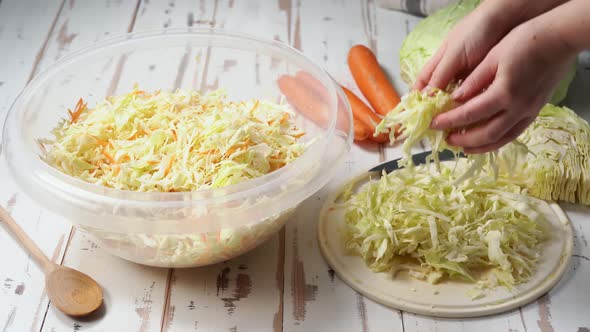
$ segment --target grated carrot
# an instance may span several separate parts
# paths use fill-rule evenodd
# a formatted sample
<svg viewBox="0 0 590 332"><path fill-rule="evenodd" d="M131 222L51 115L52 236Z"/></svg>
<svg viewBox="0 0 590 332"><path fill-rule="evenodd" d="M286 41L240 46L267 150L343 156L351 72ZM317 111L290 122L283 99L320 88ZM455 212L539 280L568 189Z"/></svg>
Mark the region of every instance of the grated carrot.
<svg viewBox="0 0 590 332"><path fill-rule="evenodd" d="M121 163L125 162L130 161L130 156L126 154L125 154L121 156L117 162L117 163Z"/></svg>
<svg viewBox="0 0 590 332"><path fill-rule="evenodd" d="M168 165L165 170L165 175L166 177L169 173L174 163L175 159L173 156L170 160L169 164Z"/></svg>
<svg viewBox="0 0 590 332"><path fill-rule="evenodd" d="M244 150L243 149L242 147L238 147L232 146L234 147L229 148L224 155L225 156L229 156L236 152L240 150ZM248 147L247 144L246 147Z"/></svg>
<svg viewBox="0 0 590 332"><path fill-rule="evenodd" d="M105 151L107 150L102 149L102 153L105 158L112 164L116 164L116 163L113 157L107 152Z"/></svg>
<svg viewBox="0 0 590 332"><path fill-rule="evenodd" d="M88 134L88 136L89 136L95 140L100 146L104 148L105 147L109 145L113 146L108 142L104 141L93 135Z"/></svg>
<svg viewBox="0 0 590 332"><path fill-rule="evenodd" d="M87 103L84 103L83 99L81 97L75 107L74 112L73 112L69 109L68 108L68 112L70 116L70 123L75 123L78 119L82 112L86 109L87 105Z"/></svg>
<svg viewBox="0 0 590 332"><path fill-rule="evenodd" d="M141 136L145 135L147 133L141 128L138 129L132 136L127 139L130 140L134 140Z"/></svg>
<svg viewBox="0 0 590 332"><path fill-rule="evenodd" d="M281 124L285 124L288 120L289 119L289 115L288 113L284 113L280 121Z"/></svg>

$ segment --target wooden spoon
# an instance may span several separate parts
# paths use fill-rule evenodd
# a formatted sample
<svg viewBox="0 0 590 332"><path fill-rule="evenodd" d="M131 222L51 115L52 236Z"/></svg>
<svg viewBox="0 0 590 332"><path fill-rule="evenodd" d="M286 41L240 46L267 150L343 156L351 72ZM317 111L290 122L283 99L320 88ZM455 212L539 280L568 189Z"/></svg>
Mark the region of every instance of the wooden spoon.
<svg viewBox="0 0 590 332"><path fill-rule="evenodd" d="M8 228L15 236L20 243L31 255L40 266L45 274L45 283L46 291L50 300L59 310L68 315L76 317L84 316L93 312L101 306L103 299L102 289L97 282L87 275L79 271L63 266L54 263L47 258L40 249L26 234L23 230L9 214L6 210L0 207L0 220L4 221Z"/></svg>

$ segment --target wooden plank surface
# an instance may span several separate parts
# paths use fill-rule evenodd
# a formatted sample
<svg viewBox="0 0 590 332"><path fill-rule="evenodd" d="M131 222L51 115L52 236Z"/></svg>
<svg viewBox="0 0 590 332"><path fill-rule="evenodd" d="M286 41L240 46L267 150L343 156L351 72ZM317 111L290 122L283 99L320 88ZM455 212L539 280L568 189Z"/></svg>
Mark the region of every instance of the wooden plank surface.
<svg viewBox="0 0 590 332"><path fill-rule="evenodd" d="M92 276L103 286L105 293L105 304L104 311L97 313L97 319L82 321L67 317L53 307L49 307L42 331L85 330L91 331L108 330L159 330L164 300L164 294L167 272L160 269L152 269L129 263L112 256L90 241L83 233L73 232L62 264L81 270ZM47 47L36 71L42 70L70 51L85 47L116 34L127 33L134 23L138 1L115 2L109 1L79 1L67 1L56 22L56 28L50 36ZM66 102L69 98L73 104L77 97L71 94L84 89L97 93L102 90L105 94L111 83L111 79L120 68L113 62L96 68L88 67L85 76L98 78L87 80L88 87L75 86L65 80L60 88L65 93L51 92L54 98L62 98ZM130 277L126 283L122 276Z"/></svg>
<svg viewBox="0 0 590 332"><path fill-rule="evenodd" d="M33 69L36 65L46 46L46 41L55 24L55 18L63 5L61 0L49 1L45 0L33 1L4 0L0 4L0 75L0 120L3 121L11 103L27 82ZM41 271L3 228L0 232L0 251L4 260L0 269L0 331L35 331L40 329L48 302L44 292L44 278ZM45 213L26 196L16 185L9 174L0 143L0 205L8 209L21 226L39 246L47 256L58 262L61 260L69 232L69 225L56 215Z"/></svg>
<svg viewBox="0 0 590 332"><path fill-rule="evenodd" d="M357 331L380 330L387 325L389 331L403 331L400 313L382 306L360 295L343 283L325 263L317 244L317 219L326 195L335 190L348 179L382 160L383 155L380 151L380 147L374 144L366 144L361 147L355 145L343 167L338 168L333 177L333 181L317 194L308 199L297 211L295 217L288 223L286 236L285 273L284 331ZM322 67L337 81L358 93L346 64L347 51L355 44L360 43L371 47L372 29L363 27L372 24L373 3L366 3L358 1L284 1L284 8L290 24L290 37L289 42Z"/></svg>
<svg viewBox="0 0 590 332"><path fill-rule="evenodd" d="M90 320L76 320L62 315L49 305L44 293L42 274L5 232L0 232L0 251L8 254L9 261L0 270L0 331L116 331L120 330L161 331L240 331L328 331L589 331L590 319L583 309L589 305L588 292L590 227L586 225L590 209L571 205L564 205L576 231L574 259L566 276L547 296L519 310L484 318L459 320L430 318L392 310L366 299L343 283L326 264L319 251L316 240L317 215L326 195L352 176L383 160L400 157L399 147L354 146L349 157L328 186L305 202L281 232L252 252L224 263L197 269L157 269L129 263L106 253L81 232L70 232L70 223L40 208L18 189L9 177L4 160L0 162L0 204L7 207L48 256L76 268L92 275L104 286L107 306ZM79 0L31 1L1 0L0 7L0 111L2 120L9 105L28 79L67 53L116 34L165 27L218 27L283 41L299 49L330 73L337 81L357 92L346 65L346 52L353 44L362 43L372 48L401 93L407 90L400 78L397 53L406 34L421 19L404 14L377 8L373 1L304 0L208 1L187 0L165 1L104 1ZM159 84L175 87L189 85L195 88L210 88L234 84L207 76L207 66L224 67L224 57L189 49L175 51L168 61L154 64L137 61L112 61L102 73L93 69L88 73L97 77L101 89L128 89L138 78L134 75L147 65L151 70L150 77L159 77ZM590 103L586 94L590 81L588 56L583 54L576 79L566 102L588 119L590 115ZM208 61L194 61L190 59L209 57ZM235 76L247 74L236 71Z"/></svg>
<svg viewBox="0 0 590 332"><path fill-rule="evenodd" d="M226 262L201 268L171 270L165 310L162 323L163 331L241 331L270 331L280 327L281 321L282 280L281 276L284 238L277 234L268 241L249 253ZM275 36L283 39L286 35L286 25L280 20L272 20L278 13L278 8L271 3L265 6L262 1L217 1L215 2L200 2L197 7L192 3L176 3L167 23L167 27L214 27L237 31L271 39ZM255 84L246 80L255 77L256 58L250 56L232 59L230 54L221 50L208 51L192 50L183 66L185 73L177 83L182 86L191 85L196 88L206 90L221 87L236 91L234 85ZM166 2L150 3L141 9L138 19L138 24L156 12L165 12L164 6ZM235 72L234 61L242 67L252 71L247 73ZM261 17L255 22L251 21L251 17ZM238 81L235 77L244 77ZM193 61L194 57L201 61Z"/></svg>

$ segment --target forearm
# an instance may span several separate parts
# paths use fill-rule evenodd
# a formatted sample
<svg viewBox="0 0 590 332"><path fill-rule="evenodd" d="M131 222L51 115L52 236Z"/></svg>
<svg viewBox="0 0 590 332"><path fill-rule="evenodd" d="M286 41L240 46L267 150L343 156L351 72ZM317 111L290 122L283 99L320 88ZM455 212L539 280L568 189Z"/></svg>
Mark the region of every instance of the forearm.
<svg viewBox="0 0 590 332"><path fill-rule="evenodd" d="M590 49L590 0L571 0L538 17L531 21L535 28L539 33L546 34L550 37L558 50L567 53L577 53L586 49Z"/></svg>
<svg viewBox="0 0 590 332"><path fill-rule="evenodd" d="M547 12L569 1L567 0L485 0L480 4L476 10L484 23L492 25L499 34L504 35L517 26L531 19Z"/></svg>

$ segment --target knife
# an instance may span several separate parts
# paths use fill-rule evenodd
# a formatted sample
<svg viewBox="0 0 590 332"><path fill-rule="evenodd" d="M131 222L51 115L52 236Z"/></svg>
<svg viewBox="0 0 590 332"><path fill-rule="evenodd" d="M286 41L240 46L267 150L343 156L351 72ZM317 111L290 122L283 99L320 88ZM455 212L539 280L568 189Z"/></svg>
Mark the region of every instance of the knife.
<svg viewBox="0 0 590 332"><path fill-rule="evenodd" d="M394 171L400 168L397 163L403 158L399 158L381 164L369 170L369 172L376 172L380 173L384 171L387 173ZM412 159L415 166L416 165L425 164L428 156L433 152L431 151L427 151L412 155ZM444 150L441 152L439 152L439 161L445 161L452 160L456 157L453 151L448 150ZM459 157L464 157L466 156L460 152Z"/></svg>

